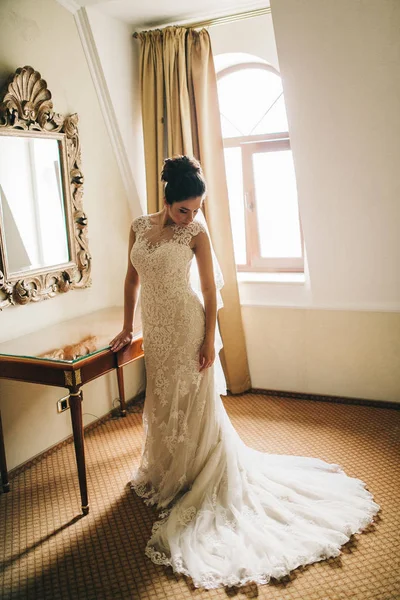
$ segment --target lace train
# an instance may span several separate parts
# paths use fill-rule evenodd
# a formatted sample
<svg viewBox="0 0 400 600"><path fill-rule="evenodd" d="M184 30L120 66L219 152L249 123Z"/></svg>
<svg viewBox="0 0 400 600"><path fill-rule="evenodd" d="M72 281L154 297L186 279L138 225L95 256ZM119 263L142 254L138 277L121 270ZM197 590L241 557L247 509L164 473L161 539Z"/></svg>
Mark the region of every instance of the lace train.
<svg viewBox="0 0 400 600"><path fill-rule="evenodd" d="M155 564L170 566L174 572L190 577L195 587L210 589L225 586L241 586L248 583L267 584L271 578L280 579L298 567L341 555L342 546L355 534L359 534L372 523L380 508L360 480L348 477L338 465L332 465L310 458L308 468L299 466L306 463L302 457L262 455L265 466L272 459L271 469L283 469L277 479L285 479L285 462L288 476L292 468L300 470L303 479L306 472L310 482L320 480L319 493L314 486L282 485L279 493L267 495L265 488L252 481L245 493L252 506L240 504L243 498L236 494L236 503L223 507L223 487L204 500L200 510L190 503L198 497L194 486L169 509L162 511L153 526L151 539L147 543L145 553ZM156 503L156 495L133 483L131 488L149 504Z"/></svg>

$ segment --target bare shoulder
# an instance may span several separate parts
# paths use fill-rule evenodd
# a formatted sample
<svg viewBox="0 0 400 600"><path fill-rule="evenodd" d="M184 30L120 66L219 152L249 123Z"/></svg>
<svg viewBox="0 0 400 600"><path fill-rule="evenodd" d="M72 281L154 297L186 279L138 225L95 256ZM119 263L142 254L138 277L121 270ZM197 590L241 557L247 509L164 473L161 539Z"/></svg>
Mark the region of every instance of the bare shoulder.
<svg viewBox="0 0 400 600"><path fill-rule="evenodd" d="M210 242L208 234L205 228L201 224L197 224L200 226L193 235L191 242L191 246L194 252L205 249L210 248Z"/></svg>
<svg viewBox="0 0 400 600"><path fill-rule="evenodd" d="M163 214L163 211L159 211L159 212L146 215L147 220L152 224L158 224Z"/></svg>

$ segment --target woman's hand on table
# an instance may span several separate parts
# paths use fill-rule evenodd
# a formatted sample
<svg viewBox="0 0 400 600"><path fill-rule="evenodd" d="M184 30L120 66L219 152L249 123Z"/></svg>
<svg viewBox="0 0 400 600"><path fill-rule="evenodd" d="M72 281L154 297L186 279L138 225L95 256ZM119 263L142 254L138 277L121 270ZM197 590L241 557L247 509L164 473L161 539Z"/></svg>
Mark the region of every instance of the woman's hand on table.
<svg viewBox="0 0 400 600"><path fill-rule="evenodd" d="M133 331L131 330L123 329L110 343L110 349L114 352L116 352L125 346L130 344L133 339Z"/></svg>

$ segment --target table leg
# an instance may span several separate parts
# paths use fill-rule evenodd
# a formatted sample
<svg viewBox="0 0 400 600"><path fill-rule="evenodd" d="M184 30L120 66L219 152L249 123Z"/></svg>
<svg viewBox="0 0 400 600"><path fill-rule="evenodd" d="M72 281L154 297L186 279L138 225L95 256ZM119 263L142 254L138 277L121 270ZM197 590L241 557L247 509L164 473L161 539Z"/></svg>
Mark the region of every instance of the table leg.
<svg viewBox="0 0 400 600"><path fill-rule="evenodd" d="M88 514L89 510L85 461L84 444L83 422L82 415L82 402L83 398L82 391L71 393L70 391L69 399L71 414L71 418L75 451L79 482L82 506L82 511L84 515Z"/></svg>
<svg viewBox="0 0 400 600"><path fill-rule="evenodd" d="M126 405L124 387L123 371L123 367L121 366L117 366L117 373L118 385L120 404L120 412L122 417L126 417Z"/></svg>
<svg viewBox="0 0 400 600"><path fill-rule="evenodd" d="M10 491L10 485L8 479L8 471L7 469L6 458L4 440L2 425L1 416L1 410L0 412L0 471L3 490L5 493Z"/></svg>

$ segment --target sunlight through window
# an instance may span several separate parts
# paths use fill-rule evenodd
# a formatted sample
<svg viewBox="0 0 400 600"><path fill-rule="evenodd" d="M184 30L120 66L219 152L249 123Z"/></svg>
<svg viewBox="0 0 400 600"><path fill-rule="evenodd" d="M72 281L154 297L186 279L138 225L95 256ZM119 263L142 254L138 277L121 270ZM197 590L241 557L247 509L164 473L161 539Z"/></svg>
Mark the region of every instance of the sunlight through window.
<svg viewBox="0 0 400 600"><path fill-rule="evenodd" d="M215 59L218 75L218 91L222 131L225 149L225 161L236 265L238 270L269 271L304 271L303 245L298 205L295 172L289 138L287 118L281 79L277 71L257 57L246 55L221 55Z"/></svg>

